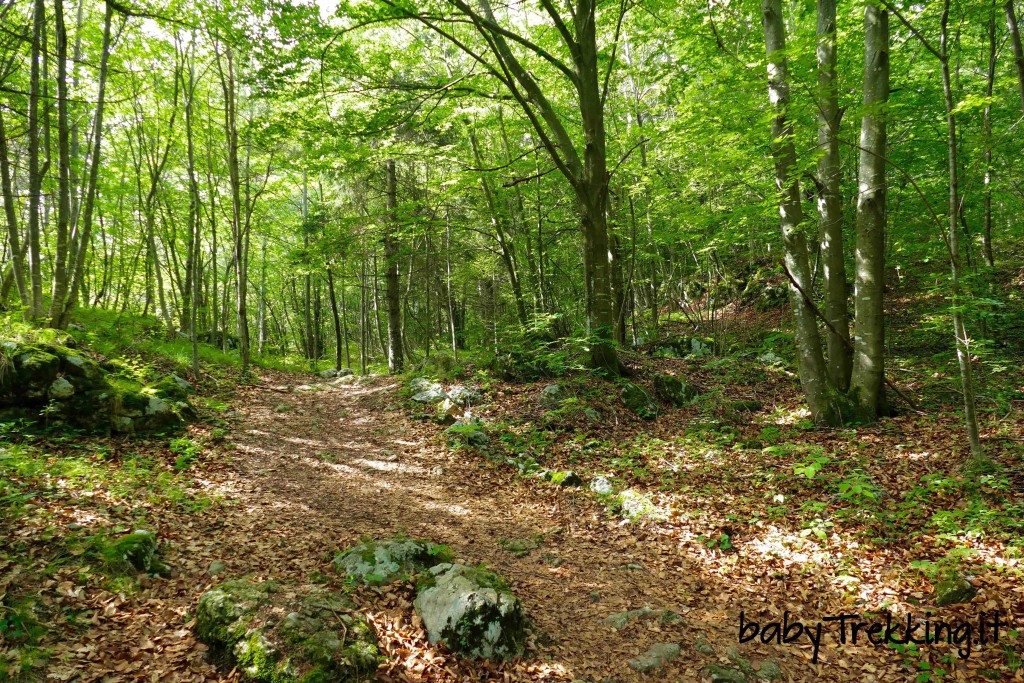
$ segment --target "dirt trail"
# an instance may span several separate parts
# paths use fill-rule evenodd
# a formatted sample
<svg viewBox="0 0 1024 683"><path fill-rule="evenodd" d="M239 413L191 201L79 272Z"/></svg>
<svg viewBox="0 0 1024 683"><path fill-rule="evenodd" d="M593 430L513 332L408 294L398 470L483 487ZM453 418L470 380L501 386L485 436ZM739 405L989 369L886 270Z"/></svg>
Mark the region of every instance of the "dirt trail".
<svg viewBox="0 0 1024 683"><path fill-rule="evenodd" d="M365 386L339 387L313 384L314 391L297 391L280 376L267 378L267 384L245 390L241 398L232 497L238 500L245 534L289 548L296 561L279 570L301 580L302 571L323 563L326 553L366 537L402 533L448 544L462 561L487 564L508 578L537 626L534 660L491 673L514 678L564 680L613 677L621 681L641 679L626 663L656 642L681 642L685 655L658 673L656 678L696 680L700 663L685 654L709 615L692 605L706 601L679 561L644 530L609 519L600 507L578 494L519 479L473 456L449 451L439 439L437 426L409 421L397 404L396 385L381 381ZM684 622L671 626L647 619L616 631L600 622L608 615L647 604L684 613ZM440 647L422 655L433 664L423 670L395 668L394 675L451 676L456 658L445 655ZM498 539L522 539L544 534L542 546L521 559L502 549ZM233 573L246 573L253 562L264 565L250 548L235 547L224 559ZM465 670L461 674L485 675L489 669Z"/></svg>

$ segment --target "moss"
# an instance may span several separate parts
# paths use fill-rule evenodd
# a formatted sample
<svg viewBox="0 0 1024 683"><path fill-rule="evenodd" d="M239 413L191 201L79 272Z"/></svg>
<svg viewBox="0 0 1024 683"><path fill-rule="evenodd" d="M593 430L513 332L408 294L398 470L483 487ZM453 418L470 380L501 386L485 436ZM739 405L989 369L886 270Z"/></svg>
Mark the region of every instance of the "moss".
<svg viewBox="0 0 1024 683"><path fill-rule="evenodd" d="M138 530L121 538L104 549L102 553L108 566L115 572L129 572L133 571L144 572L165 576L170 573L170 568L159 560L156 555L158 546L156 533L146 530Z"/></svg>
<svg viewBox="0 0 1024 683"><path fill-rule="evenodd" d="M247 580L228 581L204 594L197 609L196 632L199 639L212 645L251 680L267 683L286 683L363 680L376 669L379 658L374 635L367 623L354 610L354 605L345 594L319 589L309 591L296 601L293 594L275 592L277 586L267 583L257 584Z"/></svg>

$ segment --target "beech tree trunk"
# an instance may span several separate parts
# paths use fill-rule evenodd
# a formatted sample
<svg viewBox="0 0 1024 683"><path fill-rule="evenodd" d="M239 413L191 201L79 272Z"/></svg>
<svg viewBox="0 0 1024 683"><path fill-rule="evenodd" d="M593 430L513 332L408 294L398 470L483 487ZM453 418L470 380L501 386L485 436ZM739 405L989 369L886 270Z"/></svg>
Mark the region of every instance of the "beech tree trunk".
<svg viewBox="0 0 1024 683"><path fill-rule="evenodd" d="M400 374L403 370L404 364L401 319L398 250L397 182L396 165L394 160L388 160L385 165L386 169L386 202L387 214L384 241L386 268L385 278L386 282L387 316L387 344L388 366L390 374Z"/></svg>
<svg viewBox="0 0 1024 683"><path fill-rule="evenodd" d="M822 155L817 165L818 183L817 204L822 235L821 250L824 275L825 297L825 315L837 332L830 332L827 338L829 369L832 381L839 390L844 391L849 387L852 359L850 351L848 297L844 252L842 199L840 190L841 176L838 135L840 120L836 66L837 37L836 30L836 0L817 0L817 30L818 144Z"/></svg>
<svg viewBox="0 0 1024 683"><path fill-rule="evenodd" d="M1004 7L1007 20L1008 29L1013 50L1015 67L1017 75L1021 99L1021 103L1022 111L1024 111L1024 47L1021 40L1020 32L1014 7L1014 0L1007 0Z"/></svg>
<svg viewBox="0 0 1024 683"><path fill-rule="evenodd" d="M984 455L980 440L970 348L962 308L959 214L960 199L957 124L949 63L950 57L948 42L948 21L950 0L945 0L941 23L940 43L939 47L947 129L949 188L948 218L949 222L948 240L950 253L952 286L953 291L952 310L956 349L961 378L969 445L972 457L980 459Z"/></svg>
<svg viewBox="0 0 1024 683"><path fill-rule="evenodd" d="M838 424L840 417L834 403L835 393L825 362L815 313L803 293L811 294L811 280L806 236L801 226L802 210L792 126L787 113L790 100L787 60L785 54L786 41L780 0L763 0L762 10L768 68L768 91L774 114L771 127L772 137L772 153L775 163L776 184L780 197L780 215L786 265L795 283L790 282L790 299L794 315L800 382L814 421L819 424L832 425Z"/></svg>
<svg viewBox="0 0 1024 683"><path fill-rule="evenodd" d="M884 411L884 266L886 223L886 108L889 92L889 41L888 12L869 2L865 7L865 63L863 93L864 112L861 125L855 268L855 350L851 390L861 419L872 420Z"/></svg>

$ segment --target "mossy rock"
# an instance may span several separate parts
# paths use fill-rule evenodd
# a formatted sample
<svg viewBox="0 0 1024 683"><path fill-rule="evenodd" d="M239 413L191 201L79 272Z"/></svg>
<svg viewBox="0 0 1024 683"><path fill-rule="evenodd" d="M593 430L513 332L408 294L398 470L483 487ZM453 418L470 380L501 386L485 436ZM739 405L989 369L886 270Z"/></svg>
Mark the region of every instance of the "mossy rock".
<svg viewBox="0 0 1024 683"><path fill-rule="evenodd" d="M653 385L655 395L660 399L676 407L680 407L686 404L699 395L699 390L695 386L686 383L677 377L667 374L660 373L654 376Z"/></svg>
<svg viewBox="0 0 1024 683"><path fill-rule="evenodd" d="M615 496L614 501L615 506L619 511L622 516L628 519L635 520L645 516L649 517L654 516L658 513L658 508L647 495L639 493L630 489L621 492Z"/></svg>
<svg viewBox="0 0 1024 683"><path fill-rule="evenodd" d="M953 575L937 584L935 588L935 601L937 605L942 606L964 603L969 603L977 594L977 589L970 583L958 575Z"/></svg>
<svg viewBox="0 0 1024 683"><path fill-rule="evenodd" d="M529 629L529 621L519 601L501 577L483 568L454 564L442 564L429 569L429 581L422 581L414 606L424 625L430 643L444 642L450 649L470 658L496 660L523 656Z"/></svg>
<svg viewBox="0 0 1024 683"><path fill-rule="evenodd" d="M380 653L372 629L355 610L355 605L343 594L319 588L305 588L298 592L280 590L274 583L237 580L223 583L203 594L197 607L195 627L197 638L211 646L214 654L242 672L247 679L264 683L325 683L329 681L370 681L380 661Z"/></svg>
<svg viewBox="0 0 1024 683"><path fill-rule="evenodd" d="M654 419L660 414L661 410L647 390L637 384L627 383L622 388L621 395L624 405L637 415L645 419Z"/></svg>
<svg viewBox="0 0 1024 683"><path fill-rule="evenodd" d="M189 384L173 376L167 377L148 387L121 375L111 374L102 366L79 352L56 344L23 344L5 340L0 347L0 407L11 405L32 407L38 419L45 407L47 419L57 418L83 429L122 432L156 431L176 427L195 418L195 412L187 398Z"/></svg>
<svg viewBox="0 0 1024 683"><path fill-rule="evenodd" d="M132 532L106 547L102 552L109 567L115 571L126 573L135 571L164 576L170 575L170 568L157 558L158 546L157 534L153 531L140 529Z"/></svg>
<svg viewBox="0 0 1024 683"><path fill-rule="evenodd" d="M407 580L431 566L451 560L450 552L446 546L419 540L399 538L395 539L364 542L337 555L333 561L335 568L349 579L365 585L384 585Z"/></svg>
<svg viewBox="0 0 1024 683"><path fill-rule="evenodd" d="M572 471L554 471L550 470L544 472L543 478L547 481L557 486L569 488L575 488L583 485L583 480L577 474Z"/></svg>
<svg viewBox="0 0 1024 683"><path fill-rule="evenodd" d="M178 402L187 401L190 394L194 393L194 389L191 384L177 376L172 374L164 377L158 381L150 385L150 389L158 396Z"/></svg>

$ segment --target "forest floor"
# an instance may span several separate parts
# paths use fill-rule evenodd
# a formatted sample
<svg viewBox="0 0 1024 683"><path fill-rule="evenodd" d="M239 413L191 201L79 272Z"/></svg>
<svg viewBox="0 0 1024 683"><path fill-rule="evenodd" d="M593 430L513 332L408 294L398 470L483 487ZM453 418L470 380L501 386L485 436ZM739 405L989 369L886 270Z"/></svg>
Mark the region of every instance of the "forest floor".
<svg viewBox="0 0 1024 683"><path fill-rule="evenodd" d="M732 647L756 667L767 659L779 664L786 681L1021 680L1019 638L1004 625L1024 624L1024 595L1017 549L1008 539L1020 530L1019 407L1005 423L994 456L1006 466L997 475L963 476L964 454L947 419L908 414L875 427L826 432L803 427L792 379L703 361L657 359L657 367L677 370L721 398L643 422L622 409L615 386L592 377L564 382L578 399L561 412L544 411L535 400L544 384L487 383L481 412L501 447L591 476L599 473L652 499L659 512L634 521L621 518L600 495L555 486L446 444L439 424L415 418L397 381L378 377L345 387L318 383L294 374L268 372L225 403L207 401L217 419L194 428L186 441L203 445L202 456L182 461L182 439L140 454L137 440L28 440L5 453L8 460L45 447L48 465L21 465L11 479L23 485L18 514L0 519L6 552L0 552L0 595L39 597L35 611L47 618L46 659L25 668L58 681L237 681L239 673L213 667L189 626L200 593L220 580L207 573L212 562L223 562L227 578L246 575L288 582L343 585L329 562L336 552L367 538L404 534L450 545L459 561L485 564L506 577L536 625L529 659L499 664L468 662L428 643L411 606L412 585L357 591L357 600L377 630L389 665L379 673L383 681L699 681L707 663L729 664ZM826 617L858 612L865 621L885 623L885 609L905 621L905 614L973 623L975 641L982 611L1002 614L1002 638L958 658L956 645L884 646L840 644L838 623L825 623L818 649L805 634L790 643L738 642L741 611L748 621L800 621L812 629ZM89 566L88 540L97 529L128 530L143 525L160 533L163 559L176 570L169 579L133 578L114 584ZM951 566L971 578L979 593L971 604L934 608L928 576ZM654 643L679 642L683 654L656 673L641 676L626 663ZM681 614L681 620L635 619L619 630L604 623L609 615L648 606ZM127 479L113 486L94 474L97 450ZM755 397L765 403L759 415L730 412L728 399ZM582 404L598 407L605 419L594 425L579 417ZM509 539L525 542L526 554L507 551Z"/></svg>

